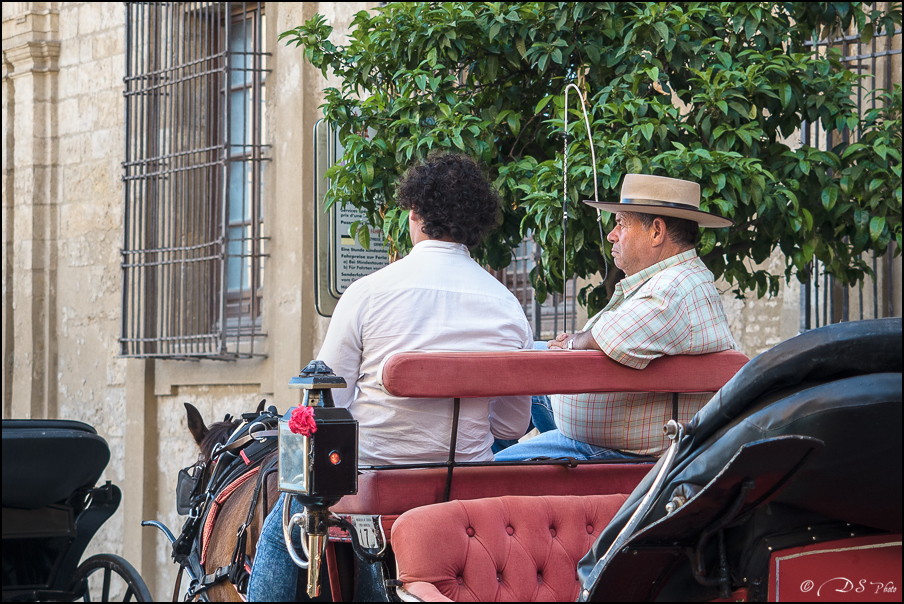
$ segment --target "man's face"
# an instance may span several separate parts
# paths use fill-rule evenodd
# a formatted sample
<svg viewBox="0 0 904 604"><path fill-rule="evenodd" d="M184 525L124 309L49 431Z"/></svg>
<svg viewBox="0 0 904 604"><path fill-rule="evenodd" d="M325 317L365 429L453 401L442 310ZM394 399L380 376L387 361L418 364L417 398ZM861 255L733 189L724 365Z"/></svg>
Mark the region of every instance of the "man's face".
<svg viewBox="0 0 904 604"><path fill-rule="evenodd" d="M655 250L652 245L650 234L650 229L645 229L642 223L635 217L623 212L618 212L615 216L616 225L606 238L613 244L612 253L615 265L627 275L632 275L654 264L650 260L655 257Z"/></svg>

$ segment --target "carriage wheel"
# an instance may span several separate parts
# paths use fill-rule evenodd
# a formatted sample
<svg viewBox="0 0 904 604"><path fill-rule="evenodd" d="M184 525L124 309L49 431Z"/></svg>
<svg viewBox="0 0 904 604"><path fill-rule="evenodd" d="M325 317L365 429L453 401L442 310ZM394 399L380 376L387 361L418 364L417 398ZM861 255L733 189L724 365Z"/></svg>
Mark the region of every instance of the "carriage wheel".
<svg viewBox="0 0 904 604"><path fill-rule="evenodd" d="M75 599L87 602L131 601L142 602L154 601L144 581L136 569L122 557L110 554L100 554L91 557L80 565L76 570L73 577L70 590L75 594Z"/></svg>

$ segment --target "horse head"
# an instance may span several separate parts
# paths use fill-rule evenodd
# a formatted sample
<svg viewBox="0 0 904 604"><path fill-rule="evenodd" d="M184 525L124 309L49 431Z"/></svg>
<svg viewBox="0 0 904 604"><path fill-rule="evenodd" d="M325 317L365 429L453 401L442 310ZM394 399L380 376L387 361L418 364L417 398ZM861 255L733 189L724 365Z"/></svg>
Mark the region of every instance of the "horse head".
<svg viewBox="0 0 904 604"><path fill-rule="evenodd" d="M215 446L224 443L241 421L237 419L233 420L228 414L223 421L211 423L210 427L206 425L199 411L189 403L183 403L186 409L188 428L200 450L199 461L206 462L210 460Z"/></svg>
<svg viewBox="0 0 904 604"><path fill-rule="evenodd" d="M247 544L240 550L253 558L263 521L278 496L275 479L269 479L263 493L263 505L259 506L251 522L247 520L255 486L255 480L247 481L232 492L216 513L212 532L208 535L204 533L206 544L202 539L200 528L191 539L198 542L200 549L207 552L204 570L207 574L228 566L237 547L237 534L248 528ZM185 490L194 494L199 487L203 493L212 475L215 464L210 461L218 444L225 444L230 435L239 427L242 419L233 419L229 414L221 421L206 425L199 411L192 404L184 403L187 415L188 429L199 449L199 458L192 475L195 483ZM243 601L231 582L223 581L210 585L207 595L210 601ZM263 412L265 400L261 400L257 413Z"/></svg>

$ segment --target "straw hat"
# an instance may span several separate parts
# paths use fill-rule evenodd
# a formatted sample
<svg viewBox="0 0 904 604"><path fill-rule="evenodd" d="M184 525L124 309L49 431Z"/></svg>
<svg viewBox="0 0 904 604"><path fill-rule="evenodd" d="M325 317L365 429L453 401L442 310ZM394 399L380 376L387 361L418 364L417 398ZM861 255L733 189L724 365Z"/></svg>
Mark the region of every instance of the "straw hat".
<svg viewBox="0 0 904 604"><path fill-rule="evenodd" d="M608 212L634 212L675 217L695 221L700 227L719 228L735 225L732 220L699 209L700 203L700 187L698 183L665 177L637 174L627 174L624 179L619 202L608 203L585 200L584 203Z"/></svg>

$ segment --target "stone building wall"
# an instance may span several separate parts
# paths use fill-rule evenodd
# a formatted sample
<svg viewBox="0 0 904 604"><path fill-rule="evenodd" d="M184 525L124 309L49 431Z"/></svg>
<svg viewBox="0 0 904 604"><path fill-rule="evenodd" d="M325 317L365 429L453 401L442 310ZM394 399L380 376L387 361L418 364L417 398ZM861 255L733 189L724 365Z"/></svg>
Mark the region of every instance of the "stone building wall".
<svg viewBox="0 0 904 604"><path fill-rule="evenodd" d="M121 3L6 3L2 5L3 32L2 301L3 418L70 418L92 424L111 446L111 461L100 480L110 480L123 490L123 503L94 539L86 555L103 551L123 555L139 569L157 599L168 597L176 574L166 541L156 530L140 528L141 519L158 518L177 531L183 522L175 512L174 489L178 470L194 462L198 453L186 427L184 402L195 404L208 423L254 408L262 397L282 409L298 403L298 392L287 390L287 383L317 352L329 322L314 311L313 279L313 150L310 136L327 84L321 73L304 63L302 51L278 43L277 35L320 12L335 26L334 40L339 44L354 14L377 3L271 3L266 5L268 66L266 119L272 145L265 185L265 227L269 249L263 311L266 357L233 362L127 359L118 357L122 300L121 253L123 234L124 86L125 6Z"/></svg>

